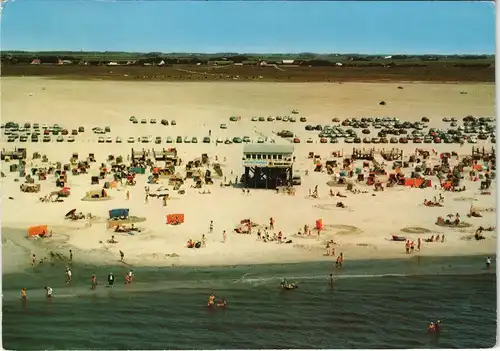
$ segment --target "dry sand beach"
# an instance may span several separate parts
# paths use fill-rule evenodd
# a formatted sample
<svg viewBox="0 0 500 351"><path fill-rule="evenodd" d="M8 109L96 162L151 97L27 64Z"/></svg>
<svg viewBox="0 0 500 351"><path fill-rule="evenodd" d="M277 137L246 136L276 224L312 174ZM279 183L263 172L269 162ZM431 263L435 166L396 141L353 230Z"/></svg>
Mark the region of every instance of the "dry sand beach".
<svg viewBox="0 0 500 351"><path fill-rule="evenodd" d="M354 148L400 148L407 157L418 148L437 151L428 162L438 164L440 153L456 151L460 156L470 155L473 144L345 144L320 144L316 133L304 130L306 124L332 124L332 117L396 116L402 120L414 121L426 116L432 119L428 127L443 128L450 126L441 117L495 116L495 86L491 84L357 83L247 83L209 82L205 83L82 81L64 81L41 78L2 78L2 122L57 124L69 130L84 126L86 131L75 137L75 142L25 142L7 143L4 136L1 141L2 148L25 147L28 155L26 170L41 164L41 159L31 160L34 151L47 156L50 162L67 163L75 151L83 161L92 152L96 159L88 173L76 176L69 174L66 185L72 194L61 202L42 203L39 198L57 190L55 175L49 174L46 180L35 180L41 187L40 193L23 193L18 189L24 180L17 172L9 172L10 163L2 162L2 216L4 269L30 266L32 252L40 258L49 256L50 250L68 256L68 249L73 251L75 261L110 263L120 259L119 250L124 251L127 264L154 266L189 265L234 265L238 264L325 260L334 261L341 251L346 260L372 258L400 258L421 255L449 255L490 254L496 252L496 231L485 232L486 240L467 240L479 226L496 226L496 179L491 187L491 195L481 195L480 182L472 182L465 171L465 192L442 192L433 188L440 183L432 176L433 187L418 189L399 185L377 192L363 182L353 182L362 193L354 194L341 187L331 187L326 184L333 177L324 172L314 172L314 163L307 155L312 151L326 161L334 150L342 150L345 159ZM295 171L301 173L302 185L296 186L295 195L278 194L272 190L250 189L249 194L243 194L240 188L220 187L221 178L214 177L214 184L196 190L189 179L183 184L184 194L177 194L164 178L159 185L147 184L149 172L136 176L136 185L107 189L110 199L106 201L81 201L88 191L102 189L103 182L114 180L111 173L97 185L91 185L91 176L99 174L98 167L111 154L124 156L125 163L132 150L176 147L183 164L176 169L184 175L184 164L207 153L211 162L217 157L227 181L239 178L243 171L242 161L244 144L216 145L214 139L248 135L255 144L259 136L275 139L277 144L291 144L274 134L283 129L292 130L303 142L294 145ZM265 227L271 217L276 221L271 233L280 231L293 243L287 244L258 240L255 229L252 235L238 234L234 230L244 218ZM141 233L114 233L106 225L109 209L128 208L131 215L147 219L136 224ZM406 256L404 242L389 241L392 234L404 236L416 242L437 234L446 236L445 242L423 243L420 251ZM251 116L291 115L293 108L306 118L308 123L275 121L253 122ZM436 218L458 213L471 227L463 228L436 226ZM46 224L53 233L52 237L36 241L26 238L28 226ZM145 203L145 185L153 193L161 186L168 189L170 198L165 208L161 199L151 198ZM296 233L306 225L313 228L317 219L322 219L324 227L318 239L315 229L310 237L296 237ZM111 127L112 143L98 143L92 127ZM72 209L97 216L95 220L70 221L63 216ZM168 213L184 213L185 223L174 226L165 224ZM440 193L444 196L444 207L423 206L424 199L432 199ZM188 239L199 241L204 233L207 239L206 248L186 249ZM153 143L127 143L127 137L152 136ZM481 218L466 218L471 204L484 210ZM331 240L335 242L335 256L325 256L325 243ZM177 136L198 138L199 143L174 143ZM149 120L147 124L133 124L128 120L131 115ZM348 196L340 199L329 195L330 189ZM161 119L175 120L177 125L160 125ZM318 185L319 198L310 197L309 192ZM201 143L211 130L212 144ZM475 146L490 148L490 144L481 140ZM241 116L241 121L229 122L231 115ZM155 136L162 136L162 144L154 144ZM337 201L342 201L348 208L335 207ZM174 139L173 145L165 142L167 135ZM106 243L114 234L117 244ZM115 142L116 136L123 139L121 145ZM223 243L223 231L227 232L227 241ZM149 124L151 118L157 119L158 124ZM386 162L389 173L393 162ZM210 220L213 224L213 232L209 233ZM219 124L226 124L228 129L221 129ZM315 143L305 143L310 136ZM450 162L454 166L457 162L453 157ZM403 169L409 178L410 169ZM211 194L201 194L207 188Z"/></svg>

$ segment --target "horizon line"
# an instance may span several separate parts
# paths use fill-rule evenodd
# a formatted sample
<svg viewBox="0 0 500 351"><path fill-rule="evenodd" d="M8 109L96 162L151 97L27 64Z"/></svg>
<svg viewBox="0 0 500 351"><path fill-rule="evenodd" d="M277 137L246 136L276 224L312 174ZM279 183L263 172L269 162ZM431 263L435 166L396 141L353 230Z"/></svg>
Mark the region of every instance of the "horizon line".
<svg viewBox="0 0 500 351"><path fill-rule="evenodd" d="M483 53L479 52L471 53L463 52L465 53L410 53L406 52L394 53L379 53L347 52L310 52L306 51L296 52L235 52L230 51L208 52L201 52L173 51L169 52L153 51L120 51L114 50L110 51L94 50L76 50L72 49L36 50L32 49L28 50L24 49L0 49L0 53L16 52L31 53L62 53L66 52L73 53L116 53L139 54L147 55L148 54L171 55L173 54L177 55L181 54L192 55L219 55L223 54L240 55L252 55L256 56L273 55L314 55L318 56L325 55L332 56L336 55L340 56L345 55L374 56L396 56L400 55L413 56L489 56L494 57L497 53Z"/></svg>

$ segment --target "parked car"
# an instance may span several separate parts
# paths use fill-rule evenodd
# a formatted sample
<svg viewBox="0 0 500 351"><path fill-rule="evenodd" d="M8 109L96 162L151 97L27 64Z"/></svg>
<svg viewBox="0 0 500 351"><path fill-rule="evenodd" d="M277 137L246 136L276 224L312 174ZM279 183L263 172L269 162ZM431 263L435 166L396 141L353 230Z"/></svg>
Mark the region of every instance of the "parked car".
<svg viewBox="0 0 500 351"><path fill-rule="evenodd" d="M141 124L146 124L147 122L148 121L144 118L142 119L141 120Z"/></svg>
<svg viewBox="0 0 500 351"><path fill-rule="evenodd" d="M105 126L104 131L107 133L111 132L111 130L110 126Z"/></svg>
<svg viewBox="0 0 500 351"><path fill-rule="evenodd" d="M182 143L183 141L182 137L181 136L177 136L176 141L176 143Z"/></svg>
<svg viewBox="0 0 500 351"><path fill-rule="evenodd" d="M170 124L173 126L176 125L176 121L174 120L172 120Z"/></svg>
<svg viewBox="0 0 500 351"><path fill-rule="evenodd" d="M293 143L300 143L301 142L300 138L296 137L293 139Z"/></svg>
<svg viewBox="0 0 500 351"><path fill-rule="evenodd" d="M28 138L29 137L25 135L21 135L19 140L21 141L19 142L27 142Z"/></svg>
<svg viewBox="0 0 500 351"><path fill-rule="evenodd" d="M105 141L104 137L99 137L98 139L98 143L104 143Z"/></svg>
<svg viewBox="0 0 500 351"><path fill-rule="evenodd" d="M252 142L251 141L250 137L248 136L244 136L242 140L244 141L242 142L248 143Z"/></svg>
<svg viewBox="0 0 500 351"><path fill-rule="evenodd" d="M152 124L156 124L157 123L156 119L150 119L150 123Z"/></svg>
<svg viewBox="0 0 500 351"><path fill-rule="evenodd" d="M239 137L235 137L232 139L233 143L242 143L242 139Z"/></svg>
<svg viewBox="0 0 500 351"><path fill-rule="evenodd" d="M73 129L71 133L71 135L78 135L78 130L77 129Z"/></svg>
<svg viewBox="0 0 500 351"><path fill-rule="evenodd" d="M61 135L59 135L56 140L58 142L63 142L64 141L64 137Z"/></svg>
<svg viewBox="0 0 500 351"><path fill-rule="evenodd" d="M192 143L198 143L198 141L197 137L193 137L191 140Z"/></svg>
<svg viewBox="0 0 500 351"><path fill-rule="evenodd" d="M168 120L164 119L162 119L161 122L162 125L168 126L169 124Z"/></svg>
<svg viewBox="0 0 500 351"><path fill-rule="evenodd" d="M135 143L135 138L133 137L129 137L127 140L128 143Z"/></svg>
<svg viewBox="0 0 500 351"><path fill-rule="evenodd" d="M68 137L67 142L74 142L75 141L75 137L71 135L71 136Z"/></svg>
<svg viewBox="0 0 500 351"><path fill-rule="evenodd" d="M210 137L204 137L203 139L203 143L210 143L211 141Z"/></svg>
<svg viewBox="0 0 500 351"><path fill-rule="evenodd" d="M149 139L151 138L147 136L142 136L140 139L141 143L148 143L152 140Z"/></svg>
<svg viewBox="0 0 500 351"><path fill-rule="evenodd" d="M266 140L262 137L259 137L257 141L257 143L264 143L265 141Z"/></svg>
<svg viewBox="0 0 500 351"><path fill-rule="evenodd" d="M173 141L172 137L170 136L168 136L166 140L167 143L172 143Z"/></svg>
<svg viewBox="0 0 500 351"><path fill-rule="evenodd" d="M191 143L191 139L190 138L186 136L185 138L184 136L183 142L186 143Z"/></svg>
<svg viewBox="0 0 500 351"><path fill-rule="evenodd" d="M115 143L122 143L122 138L118 137L116 137Z"/></svg>
<svg viewBox="0 0 500 351"><path fill-rule="evenodd" d="M162 142L162 140L160 136L157 136L155 139L155 143L157 144L161 144Z"/></svg>
<svg viewBox="0 0 500 351"><path fill-rule="evenodd" d="M225 124L220 124L220 129L227 129L227 125Z"/></svg>
<svg viewBox="0 0 500 351"><path fill-rule="evenodd" d="M85 128L83 126L79 126L81 127L78 127L78 132L81 133L85 132Z"/></svg>
<svg viewBox="0 0 500 351"><path fill-rule="evenodd" d="M300 122L307 122L307 118L305 117L300 117Z"/></svg>

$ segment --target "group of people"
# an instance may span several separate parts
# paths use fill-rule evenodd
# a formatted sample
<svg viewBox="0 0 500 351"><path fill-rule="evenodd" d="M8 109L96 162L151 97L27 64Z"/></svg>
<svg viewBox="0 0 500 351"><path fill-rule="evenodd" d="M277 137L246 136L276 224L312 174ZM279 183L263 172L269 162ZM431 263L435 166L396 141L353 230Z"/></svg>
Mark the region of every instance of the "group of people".
<svg viewBox="0 0 500 351"><path fill-rule="evenodd" d="M134 274L132 269L125 276L125 284L131 284L134 280ZM65 273L65 283L68 284L71 282L72 274L71 268L67 267ZM97 277L95 273L93 273L91 279L91 290L96 290L98 284ZM108 282L108 287L114 286L115 278L112 272L110 272L107 278ZM53 289L49 286L45 286L44 288L46 291L46 296L48 299L52 299L53 293ZM21 290L21 300L27 300L27 289L23 287Z"/></svg>
<svg viewBox="0 0 500 351"><path fill-rule="evenodd" d="M221 308L225 308L227 305L227 301L224 299L218 300L220 301L215 300L215 296L213 293L208 297L207 307L211 307L210 308L215 306Z"/></svg>

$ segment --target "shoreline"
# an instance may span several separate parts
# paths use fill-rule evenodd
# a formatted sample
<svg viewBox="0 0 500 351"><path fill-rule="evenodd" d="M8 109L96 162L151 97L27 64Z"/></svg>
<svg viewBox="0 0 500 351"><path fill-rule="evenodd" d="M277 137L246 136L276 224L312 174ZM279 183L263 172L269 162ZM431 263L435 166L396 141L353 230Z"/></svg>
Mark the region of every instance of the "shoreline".
<svg viewBox="0 0 500 351"><path fill-rule="evenodd" d="M36 253L38 258L43 257L47 260L43 265L51 263L49 255L50 249L67 251L71 249L74 254L73 263L87 265L110 265L126 269L131 267L148 269L157 268L193 268L197 267L204 268L231 268L247 266L272 265L294 265L318 263L324 264L329 263L334 267L335 263L335 256L328 256L294 257L284 257L274 258L269 256L263 257L251 257L224 263L220 261L228 261L227 257L220 258L210 257L203 257L203 260L199 259L191 260L182 260L182 250L179 258L171 258L160 261L138 262L137 258L129 262L121 262L117 259L107 259L94 250L83 250L76 246L69 245L65 242L57 241L57 248L39 245L48 239L38 239L37 242L24 246L15 244L21 248ZM398 254L391 250L376 253L372 252L364 253L363 257L355 256L351 258L346 255L346 265L350 262L391 261L417 261L421 258L432 258L436 259L443 258L485 256L496 256L496 251L484 247L458 253L454 250L448 251L423 251L410 254L402 253ZM25 264L19 262L15 268L7 270L9 274L32 268L27 255ZM2 226L2 233L9 232L20 234L24 232L21 228L7 227ZM56 260L55 264L69 264L71 261L62 261ZM9 253L3 252L3 258L9 260ZM56 232L53 237L58 238L61 234ZM43 250L46 250L46 255L40 256ZM12 240L4 235L3 239ZM349 249L344 251L349 253Z"/></svg>
<svg viewBox="0 0 500 351"><path fill-rule="evenodd" d="M142 80L139 78L124 79L108 77L90 76L48 75L42 75L38 76L34 75L9 75L7 76L1 76L1 80L31 79L38 80L68 81L81 82L94 82L131 83L178 84L178 83L185 84L262 84L297 85L301 85L305 84L309 85L364 84L378 84L382 85L393 84L399 84L418 85L422 84L429 85L462 85L466 86L485 85L496 85L496 81L481 81L437 80L428 81L424 80L385 79L368 79L358 78L330 81L287 81L279 80L275 81L265 80L258 81L230 80L217 80L213 81L207 80L185 80L181 79L149 80Z"/></svg>

